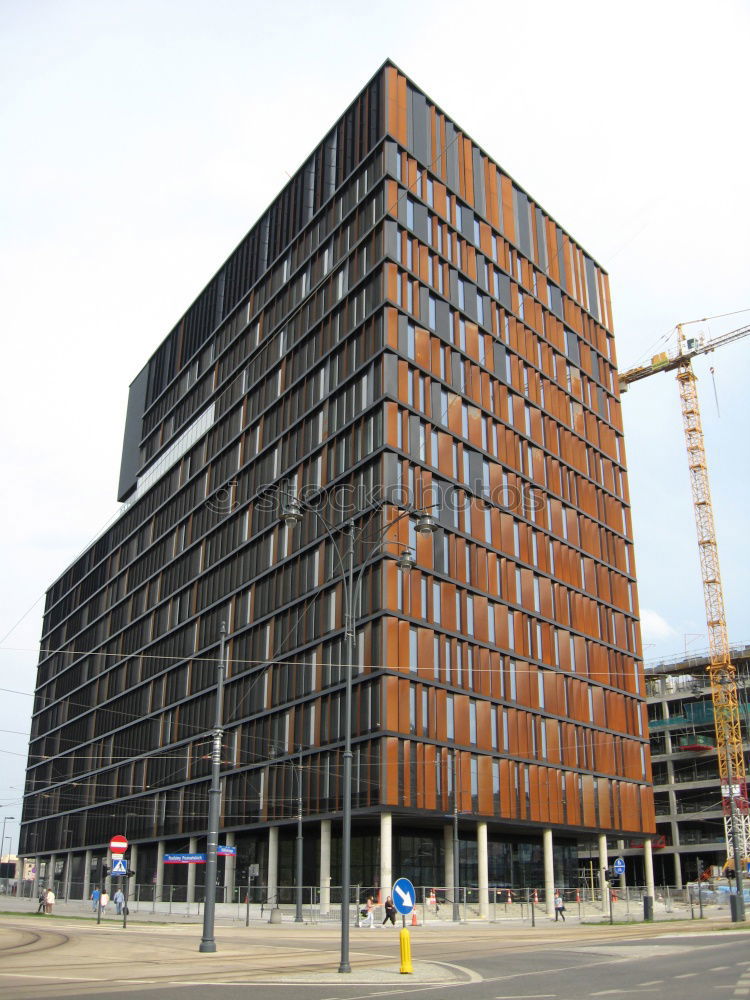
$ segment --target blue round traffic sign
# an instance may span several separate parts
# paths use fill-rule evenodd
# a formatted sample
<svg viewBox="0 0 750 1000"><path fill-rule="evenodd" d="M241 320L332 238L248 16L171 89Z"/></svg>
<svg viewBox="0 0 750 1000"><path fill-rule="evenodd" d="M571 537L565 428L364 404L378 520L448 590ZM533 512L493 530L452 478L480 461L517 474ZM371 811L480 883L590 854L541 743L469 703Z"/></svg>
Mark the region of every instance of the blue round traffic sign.
<svg viewBox="0 0 750 1000"><path fill-rule="evenodd" d="M625 863L623 858L617 858L614 863L613 866L614 873L618 876L621 876L625 874Z"/></svg>
<svg viewBox="0 0 750 1000"><path fill-rule="evenodd" d="M414 908L416 899L414 887L410 880L402 876L394 883L392 896L394 904L398 912L404 915L410 914Z"/></svg>

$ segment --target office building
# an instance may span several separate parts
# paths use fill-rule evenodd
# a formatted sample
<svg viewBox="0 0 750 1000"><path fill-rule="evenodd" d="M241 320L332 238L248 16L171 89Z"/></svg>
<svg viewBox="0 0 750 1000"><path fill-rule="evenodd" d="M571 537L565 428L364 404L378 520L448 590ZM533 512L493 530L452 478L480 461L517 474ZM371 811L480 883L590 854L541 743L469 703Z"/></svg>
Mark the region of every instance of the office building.
<svg viewBox="0 0 750 1000"><path fill-rule="evenodd" d="M397 873L426 886L453 886L453 817L459 828L461 886L496 884L527 885L575 881L579 838L653 833L654 814L626 468L607 275L567 232L390 61L377 72L159 346L130 388L119 489L122 515L51 587L47 595L19 853L34 856L83 891L112 834L124 833L135 846L138 880L159 895L174 881L193 893L202 871L163 864L164 853L201 850L205 840L211 736L220 624L228 625L221 839L238 849L222 876L229 894L254 871L271 896L294 882L293 847L301 779L305 884L334 894L339 872L345 663L344 527L351 518L358 534L354 567L361 576L353 670L352 884L386 890ZM404 510L428 510L437 524L432 535L418 534ZM296 497L304 498L302 523L289 527L280 515ZM395 561L409 547L416 565L407 576Z"/></svg>
<svg viewBox="0 0 750 1000"><path fill-rule="evenodd" d="M707 652L649 664L646 673L657 835L653 842L654 874L658 883L680 887L686 883L721 871L727 858L722 799L717 760L714 712L707 670L709 659ZM747 741L744 735L750 716L747 693L750 689L750 647L734 646L730 651L736 674L738 701L747 763Z"/></svg>

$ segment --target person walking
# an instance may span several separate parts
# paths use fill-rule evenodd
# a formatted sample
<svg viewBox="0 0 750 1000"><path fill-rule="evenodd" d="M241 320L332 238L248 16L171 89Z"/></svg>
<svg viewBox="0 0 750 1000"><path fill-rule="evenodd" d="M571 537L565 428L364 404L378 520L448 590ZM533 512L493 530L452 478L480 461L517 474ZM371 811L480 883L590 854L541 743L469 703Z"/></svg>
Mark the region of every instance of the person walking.
<svg viewBox="0 0 750 1000"><path fill-rule="evenodd" d="M98 886L94 888L91 894L92 910L94 912L96 912L98 908L101 893Z"/></svg>
<svg viewBox="0 0 750 1000"><path fill-rule="evenodd" d="M46 891L45 904L45 913L51 915L52 911L55 901L55 893L51 887Z"/></svg>
<svg viewBox="0 0 750 1000"><path fill-rule="evenodd" d="M122 889L118 887L113 897L113 901L116 907L116 915L122 915L122 909L125 899Z"/></svg>
<svg viewBox="0 0 750 1000"><path fill-rule="evenodd" d="M374 902L371 896L368 897L364 906L361 911L361 915L363 919L361 925L363 927L368 926L372 929L374 929Z"/></svg>
<svg viewBox="0 0 750 1000"><path fill-rule="evenodd" d="M395 927L397 910L390 894L386 899L384 906L385 906L385 916L382 924L385 925L390 920Z"/></svg>
<svg viewBox="0 0 750 1000"><path fill-rule="evenodd" d="M564 901L558 889L556 890L554 896L555 923L557 921L560 916L565 923L565 910Z"/></svg>
<svg viewBox="0 0 750 1000"><path fill-rule="evenodd" d="M38 908L37 913L41 913L45 912L46 904L46 887L41 887L39 892L38 901Z"/></svg>
<svg viewBox="0 0 750 1000"><path fill-rule="evenodd" d="M107 904L109 903L109 896L107 892L103 891L100 895L99 899L99 903L101 910L102 917L104 917Z"/></svg>

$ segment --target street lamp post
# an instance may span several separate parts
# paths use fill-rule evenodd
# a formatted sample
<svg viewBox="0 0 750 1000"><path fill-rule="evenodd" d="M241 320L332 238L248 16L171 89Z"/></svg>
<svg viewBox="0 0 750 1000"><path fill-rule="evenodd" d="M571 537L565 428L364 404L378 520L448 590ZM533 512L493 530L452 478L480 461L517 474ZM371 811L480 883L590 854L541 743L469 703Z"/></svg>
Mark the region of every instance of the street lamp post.
<svg viewBox="0 0 750 1000"><path fill-rule="evenodd" d="M294 496L286 496L282 516L287 526L294 526L302 520L303 508L317 517L328 535L341 568L344 591L345 667L345 708L342 798L342 853L341 954L338 973L352 972L349 958L351 871L352 727L352 680L355 639L356 601L364 571L371 557L378 549L387 531L402 518L413 515L417 517L416 531L423 534L431 534L435 529L434 517L429 513L412 509L406 510L382 528L362 563L356 579L354 571L355 525L352 519L347 520L342 529L346 538L345 560L342 556L330 525L316 508ZM414 564L411 552L407 549L398 559L399 568L408 572Z"/></svg>
<svg viewBox="0 0 750 1000"><path fill-rule="evenodd" d="M460 922L460 908L459 904L460 878L459 868L460 862L458 816L458 751L454 748L453 757L454 774L453 779L453 797L454 801L453 818L453 905L452 918L454 922Z"/></svg>
<svg viewBox="0 0 750 1000"><path fill-rule="evenodd" d="M302 788L302 750L301 745L298 749L298 765L294 767L297 778L297 827L296 850L296 903L295 922L303 922L303 890L302 886L303 870L303 845L302 822L303 803Z"/></svg>
<svg viewBox="0 0 750 1000"><path fill-rule="evenodd" d="M215 719L212 752L212 768L208 818L205 897L204 904L203 935L199 948L200 953L213 953L217 950L214 935L218 834L220 815L220 773L223 737L223 690L225 671L225 649L227 629L226 623L222 621L220 627L220 655L217 665Z"/></svg>
<svg viewBox="0 0 750 1000"><path fill-rule="evenodd" d="M12 821L16 818L12 816L7 816L3 818L2 833L2 837L0 841L0 858L4 855L5 833L5 827L8 820ZM10 838L12 844L12 838Z"/></svg>

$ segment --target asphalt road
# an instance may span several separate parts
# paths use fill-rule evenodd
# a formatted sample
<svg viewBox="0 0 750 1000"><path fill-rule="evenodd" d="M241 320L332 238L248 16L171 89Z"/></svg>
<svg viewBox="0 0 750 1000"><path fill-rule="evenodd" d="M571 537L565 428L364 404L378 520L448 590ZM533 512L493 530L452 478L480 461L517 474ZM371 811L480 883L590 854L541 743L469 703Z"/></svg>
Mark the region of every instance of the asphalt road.
<svg viewBox="0 0 750 1000"><path fill-rule="evenodd" d="M734 928L726 924L684 924L680 927L593 927L546 924L536 929L509 930L488 926L413 930L410 936L414 974L400 975L398 929L353 930L351 948L352 974L338 975L338 935L318 928L229 929L218 934L216 955L198 955L198 929L168 926L128 927L127 936L113 926L97 928L85 922L0 919L0 995L4 1000L79 997L83 1000L110 1000L116 994L165 1000L272 998L276 1000L361 1000L372 997L416 995L421 1000L581 1000L592 998L690 1000L750 997L750 928Z"/></svg>

